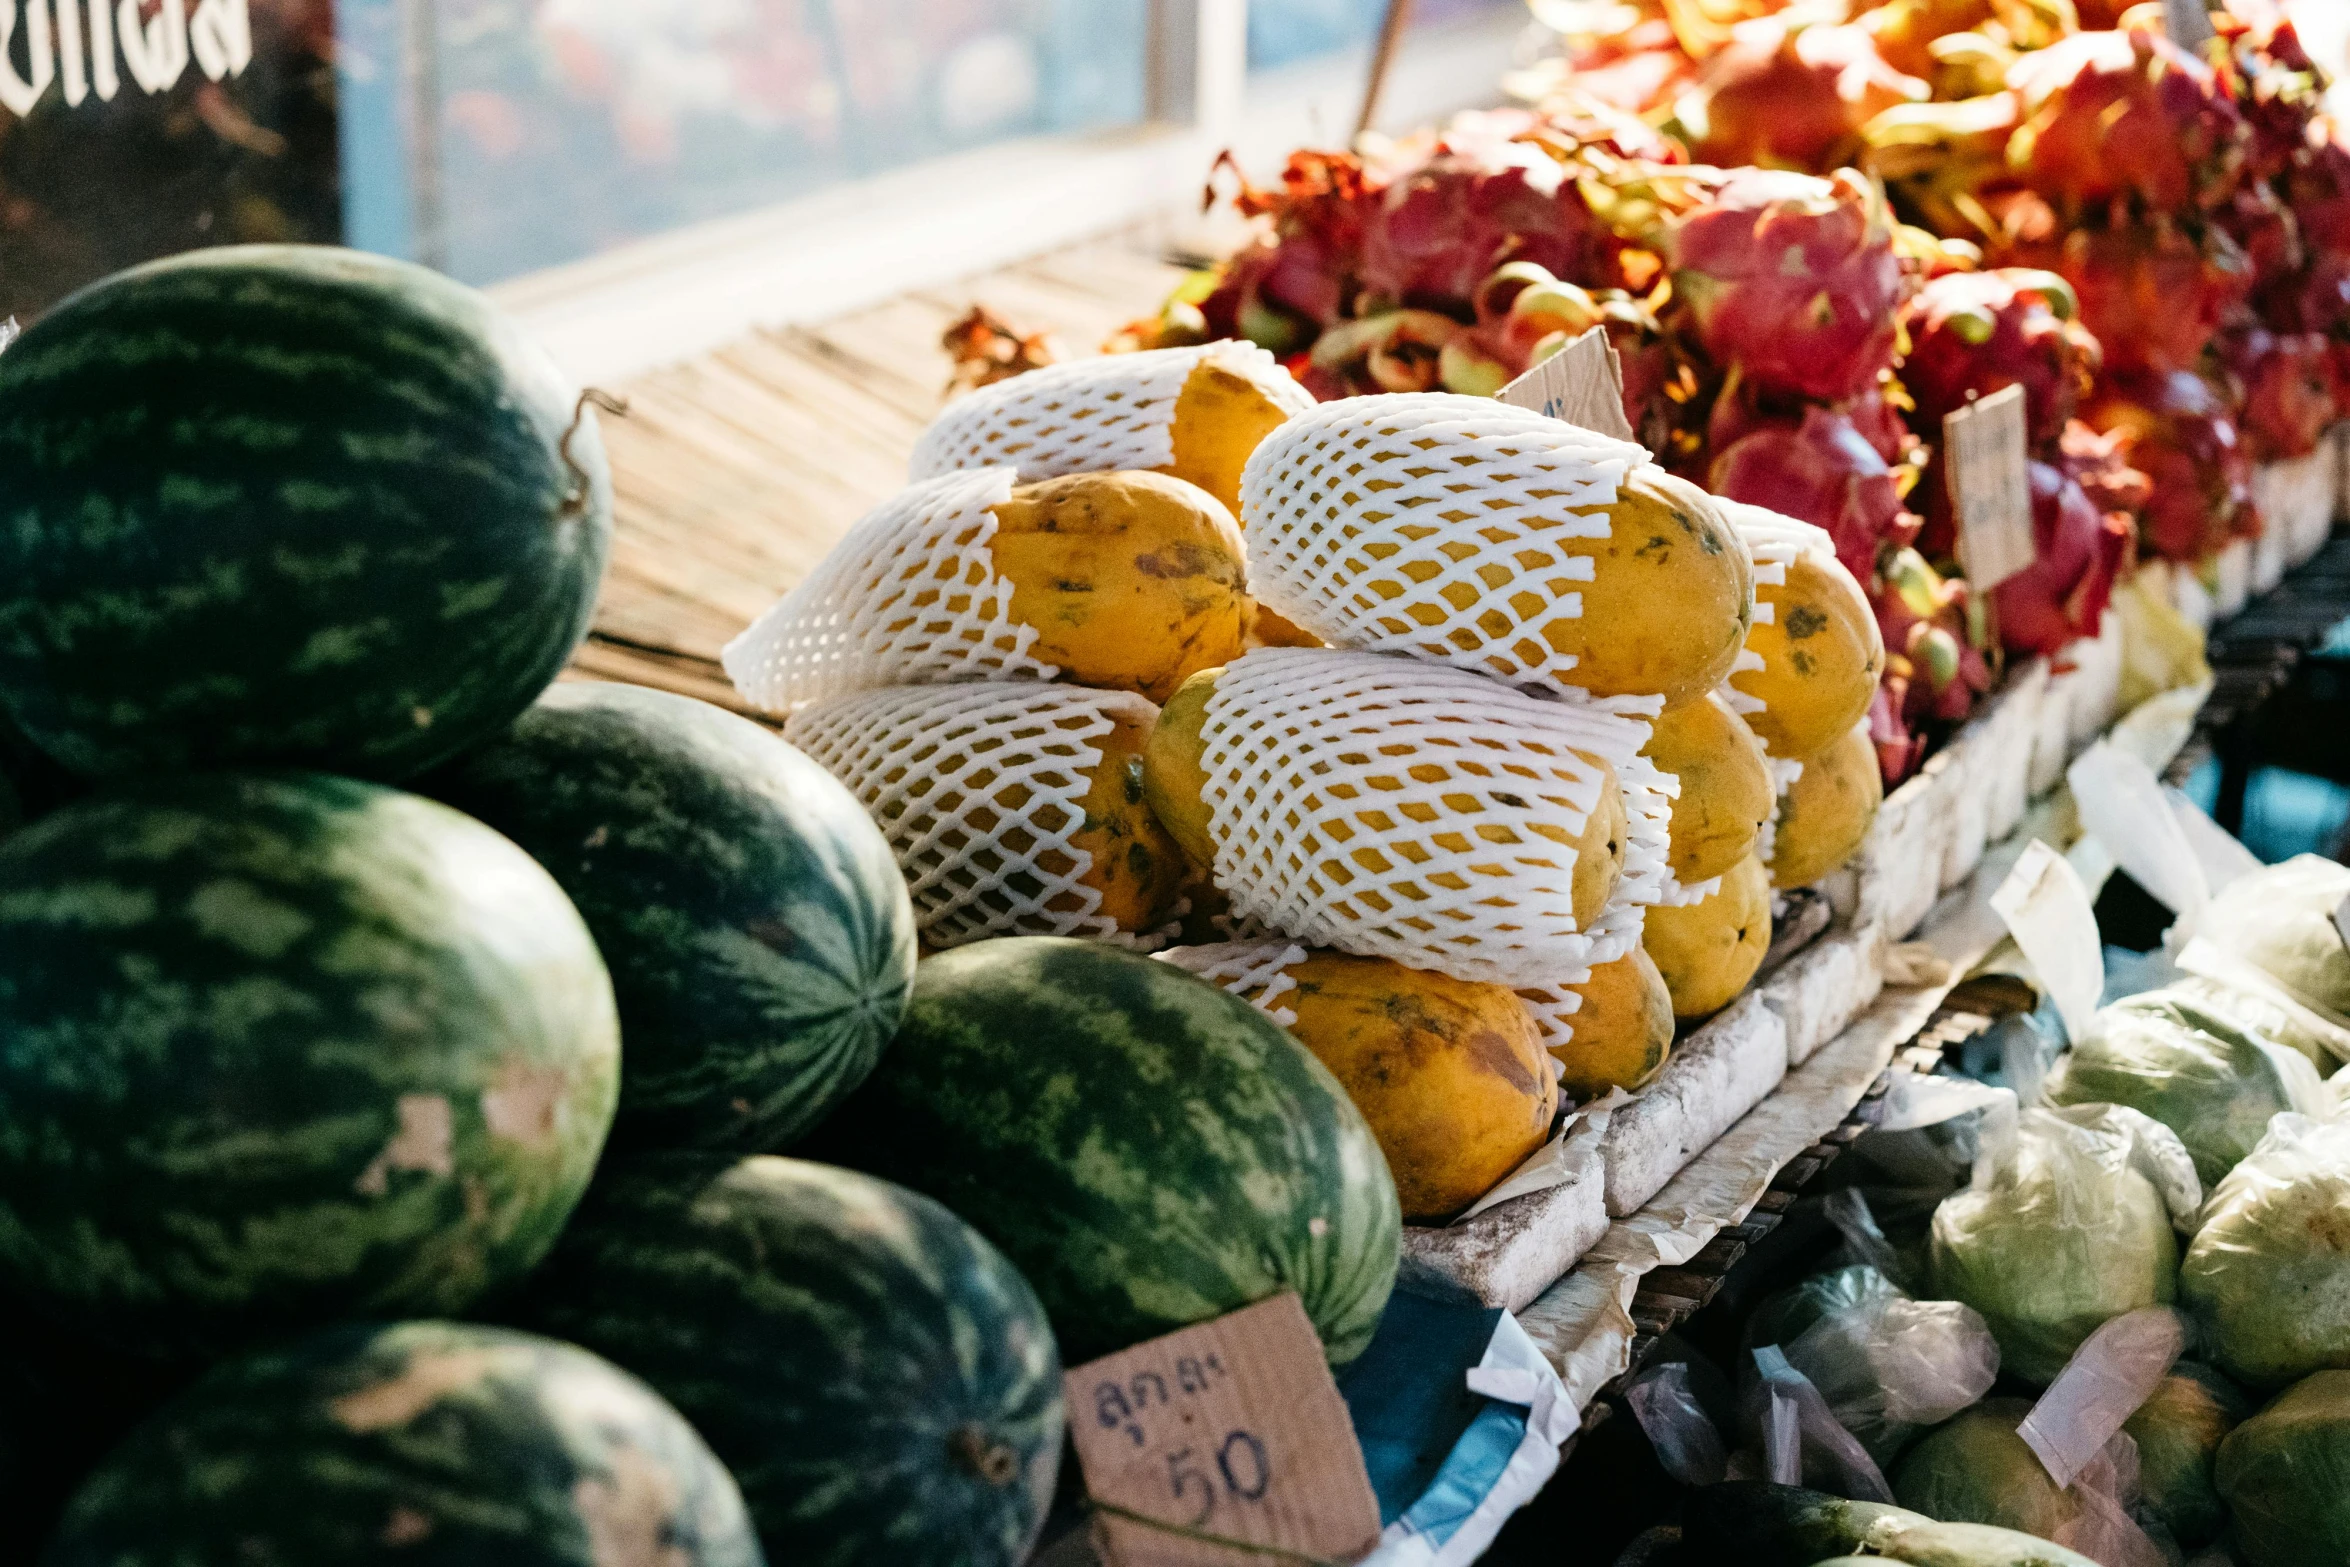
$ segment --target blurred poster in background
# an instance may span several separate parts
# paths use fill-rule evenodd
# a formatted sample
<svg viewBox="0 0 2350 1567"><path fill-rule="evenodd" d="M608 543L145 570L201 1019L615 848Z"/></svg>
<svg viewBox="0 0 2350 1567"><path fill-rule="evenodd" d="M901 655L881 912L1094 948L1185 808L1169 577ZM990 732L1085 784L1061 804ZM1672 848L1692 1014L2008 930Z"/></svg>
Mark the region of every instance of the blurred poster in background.
<svg viewBox="0 0 2350 1567"><path fill-rule="evenodd" d="M86 282L141 261L201 246L258 241L337 241L342 233L332 0L0 0L0 312L28 319Z"/></svg>

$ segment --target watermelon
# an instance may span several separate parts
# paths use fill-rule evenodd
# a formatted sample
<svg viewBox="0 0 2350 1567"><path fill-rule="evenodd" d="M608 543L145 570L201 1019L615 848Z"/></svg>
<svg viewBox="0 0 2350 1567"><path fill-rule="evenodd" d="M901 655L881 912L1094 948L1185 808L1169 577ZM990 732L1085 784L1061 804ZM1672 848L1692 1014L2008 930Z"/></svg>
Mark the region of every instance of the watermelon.
<svg viewBox="0 0 2350 1567"><path fill-rule="evenodd" d="M793 1564L1018 1567L1034 1544L1053 1494L1064 1434L1059 1358L1044 1311L1026 1282L994 1247L936 1202L869 1176L796 1159L653 1155L602 1177L527 1294L520 1321L614 1359L672 1400L735 1472L769 1559Z"/></svg>
<svg viewBox="0 0 2350 1567"><path fill-rule="evenodd" d="M539 860L578 905L611 968L627 1045L617 1137L638 1144L773 1151L788 1145L865 1078L902 1016L916 958L912 904L888 844L852 795L825 770L760 725L693 699L626 685L563 684L552 689L507 732L419 785L428 793L500 830Z"/></svg>
<svg viewBox="0 0 2350 1567"><path fill-rule="evenodd" d="M448 758L512 720L550 683L584 635L610 546L610 481L600 437L574 386L480 294L409 263L325 247L267 246L202 250L114 275L58 305L0 357L0 469L9 483L0 522L0 703L49 755L85 777L201 767L297 766L394 781Z"/></svg>
<svg viewBox="0 0 2350 1567"><path fill-rule="evenodd" d="M103 790L0 842L0 1280L56 1317L132 1352L195 1360L352 1315L452 1314L539 1261L585 1187L609 1127L617 1094L618 1034L609 982L583 923L552 880L514 845L446 807L386 788L322 775L219 774Z"/></svg>
<svg viewBox="0 0 2350 1567"><path fill-rule="evenodd" d="M638 1380L577 1347L497 1328L429 1321L343 1327L218 1368L136 1430L81 1487L41 1559L42 1567L181 1567L248 1562L256 1567L409 1563L437 1567L761 1567L762 1559L734 1480L680 1415Z"/></svg>
<svg viewBox="0 0 2350 1567"><path fill-rule="evenodd" d="M939 1199L1002 1249L1033 1284L1070 1359L1087 1360L1289 1290L1297 1291L1333 1365L1348 1362L1368 1345L1399 1267L1400 1215L1393 1180L1373 1135L1334 1077L1277 1023L1214 985L1124 949L1060 937L982 941L921 962L905 1024L875 1073L824 1129L824 1152Z"/></svg>

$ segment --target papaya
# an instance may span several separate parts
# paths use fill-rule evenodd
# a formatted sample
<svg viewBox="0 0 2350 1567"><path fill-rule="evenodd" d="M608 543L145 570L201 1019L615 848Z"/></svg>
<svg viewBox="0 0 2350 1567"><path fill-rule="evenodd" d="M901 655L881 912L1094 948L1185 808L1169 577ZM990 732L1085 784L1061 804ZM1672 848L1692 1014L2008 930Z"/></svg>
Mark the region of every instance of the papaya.
<svg viewBox="0 0 2350 1567"><path fill-rule="evenodd" d="M1877 620L1861 587L1839 561L1821 552L1806 552L1787 565L1784 584L1762 584L1756 589L1758 601L1771 607L1769 619L1758 618L1746 638L1745 648L1759 657L1763 668L1742 670L1729 677L1733 688L1765 705L1746 720L1774 757L1806 761L1843 739L1867 713L1884 667L1885 649Z"/></svg>
<svg viewBox="0 0 2350 1567"><path fill-rule="evenodd" d="M1240 507L1239 491L1242 470L1261 441L1289 415L1255 380L1205 358L1188 374L1175 406L1173 432L1174 461L1160 472L1192 483L1218 499L1236 517Z"/></svg>
<svg viewBox="0 0 2350 1567"><path fill-rule="evenodd" d="M1865 841L1884 796L1878 757L1865 725L1856 725L1841 739L1803 764L1803 771L1779 801L1770 862L1771 883L1782 890L1808 886L1844 865Z"/></svg>
<svg viewBox="0 0 2350 1567"><path fill-rule="evenodd" d="M1719 890L1698 903L1682 906L1657 905L1646 911L1643 943L1665 981L1677 1020L1692 1024L1714 1015L1735 1000L1758 971L1771 943L1771 891L1768 873L1757 859L1749 857L1723 876Z"/></svg>
<svg viewBox="0 0 2350 1567"><path fill-rule="evenodd" d="M1030 655L1057 666L1075 684L1137 692L1161 703L1194 671L1228 662L1242 650L1251 619L1243 540L1228 508L1212 494L1184 480L1149 471L1070 475L1019 487L993 510L998 530L988 544L996 571L1012 585L1010 616L1038 633Z"/></svg>
<svg viewBox="0 0 2350 1567"><path fill-rule="evenodd" d="M1073 837L1073 845L1090 853L1092 863L1079 882L1102 893L1100 912L1115 920L1122 931L1141 933L1163 925L1182 890L1189 868L1183 853L1149 808L1144 787L1143 753L1152 727L1138 717L1118 716L1113 731L1092 741L1104 754L1089 776L1084 824Z"/></svg>
<svg viewBox="0 0 2350 1567"><path fill-rule="evenodd" d="M1668 708L1688 703L1721 683L1730 673L1747 638L1755 588L1749 554L1731 524L1703 491L1652 466L1634 470L1607 508L1609 538L1587 541L1594 576L1581 586L1581 615L1546 621L1542 635L1553 649L1576 659L1558 678L1597 696L1662 695Z"/></svg>
<svg viewBox="0 0 2350 1567"><path fill-rule="evenodd" d="M1708 691L1659 715L1643 753L1658 769L1679 779L1679 793L1671 809L1668 866L1677 880L1688 886L1721 876L1753 852L1776 804L1773 778L1763 750L1748 726L1721 696Z"/></svg>
<svg viewBox="0 0 2350 1567"><path fill-rule="evenodd" d="M1614 1087L1635 1091L1654 1079L1668 1059L1676 1028L1672 996L1658 967L1642 945L1613 962L1593 967L1584 983L1561 987L1580 996L1580 1005L1570 1016L1572 1039L1549 1042L1550 1053L1563 1067L1562 1090L1579 1102L1602 1096Z"/></svg>
<svg viewBox="0 0 2350 1567"><path fill-rule="evenodd" d="M1261 602L1254 602L1248 645L1255 647L1299 647L1312 648L1326 646L1321 640Z"/></svg>
<svg viewBox="0 0 2350 1567"><path fill-rule="evenodd" d="M1204 798L1207 707L1222 669L1196 673L1169 698L1145 746L1142 772L1144 797L1171 839L1200 867L1213 867L1216 852L1211 810ZM1604 911L1620 879L1629 837L1629 817L1615 771L1604 759L1576 753L1605 774L1597 806L1587 813L1581 833L1570 833L1562 826L1535 823L1533 830L1576 853L1571 902L1578 928L1587 928ZM1392 791L1415 772L1409 753L1395 757L1394 776L1372 775L1361 782L1373 792ZM1444 854L1466 853L1472 845L1468 832L1441 830L1427 834L1428 846ZM1440 806L1412 802L1395 808L1405 818L1435 826L1445 818ZM1333 784L1330 794L1341 801L1359 798L1363 791L1351 782Z"/></svg>
<svg viewBox="0 0 2350 1567"><path fill-rule="evenodd" d="M1406 1220L1438 1224L1470 1206L1545 1142L1559 1105L1558 1085L1531 1016L1514 992L1501 985L1462 981L1379 958L1318 950L1284 971L1296 985L1277 999L1297 1018L1289 1029L1338 1079L1370 1126L1389 1164Z"/></svg>

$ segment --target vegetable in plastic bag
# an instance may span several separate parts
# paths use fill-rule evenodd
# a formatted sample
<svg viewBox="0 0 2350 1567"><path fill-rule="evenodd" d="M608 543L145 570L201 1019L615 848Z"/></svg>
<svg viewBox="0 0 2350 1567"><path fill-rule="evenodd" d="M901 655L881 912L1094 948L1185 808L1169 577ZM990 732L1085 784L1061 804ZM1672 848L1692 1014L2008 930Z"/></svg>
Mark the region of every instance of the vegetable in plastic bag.
<svg viewBox="0 0 2350 1567"><path fill-rule="evenodd" d="M2226 1514L2213 1477L2214 1460L2223 1439L2251 1410L2242 1392L2216 1370L2196 1362L2182 1361L2123 1427L2138 1447L2142 1511L2162 1526L2179 1546L2192 1550L2214 1540L2226 1523Z"/></svg>
<svg viewBox="0 0 2350 1567"><path fill-rule="evenodd" d="M1874 1267L1862 1265L1823 1274L1761 1303L1750 1319L1746 1337L1749 1348L1776 1344L1821 1393L1833 1414L1879 1465L1889 1464L1918 1432L1972 1405L1991 1389L1999 1369L1999 1350L1979 1313L1957 1301L1915 1301Z"/></svg>
<svg viewBox="0 0 2350 1567"><path fill-rule="evenodd" d="M1893 1493L1877 1463L1838 1420L1817 1388L1773 1345L1750 1352L1757 1379L1748 1389L1742 1408L1743 1421L1755 1429L1770 1479L1790 1486L1807 1481L1833 1494L1874 1502L1891 1502Z"/></svg>
<svg viewBox="0 0 2350 1567"><path fill-rule="evenodd" d="M1687 1561L1738 1567L1804 1567L1846 1554L1920 1567L2099 1567L2078 1553L2013 1530L1935 1521L1900 1507L1849 1500L1799 1488L1735 1481L1693 1492L1683 1506L1683 1542Z"/></svg>
<svg viewBox="0 0 2350 1567"><path fill-rule="evenodd" d="M2017 1530L2070 1548L2108 1567L2164 1567L2159 1547L2127 1515L2138 1486L2135 1444L2120 1436L2068 1487L2059 1487L2016 1430L2033 1407L2026 1400L1991 1399L1922 1437L1900 1463L1893 1478L1896 1503L1938 1520Z"/></svg>
<svg viewBox="0 0 2350 1567"><path fill-rule="evenodd" d="M2259 1413L2237 1426L2221 1445L2215 1469L2218 1488L2233 1513L2235 1546L2250 1567L2339 1567L2350 1558L2350 1372L2324 1371L2304 1379Z"/></svg>
<svg viewBox="0 0 2350 1567"><path fill-rule="evenodd" d="M2094 1027L2058 1063L2045 1084L2048 1101L2060 1105L2108 1103L2132 1106L2172 1129L2187 1148L2203 1183L2215 1182L2256 1147L2274 1115L2290 1110L2311 1113L2325 1096L2322 1081L2306 1059L2282 1047L2262 1042L2236 1023L2195 1000L2156 990L2103 1008Z"/></svg>
<svg viewBox="0 0 2350 1567"><path fill-rule="evenodd" d="M2229 1376L2257 1388L2275 1388L2322 1369L2350 1368L2350 1121L2317 1122L2296 1114L2277 1117L2260 1146L2219 1184L2181 1268L2181 1297L2200 1323L2213 1359Z"/></svg>
<svg viewBox="0 0 2350 1567"><path fill-rule="evenodd" d="M2191 1225L2201 1194L2191 1161L2173 1133L2142 1114L2118 1105L2024 1111L2008 1147L1985 1149L1973 1186L1943 1202L1931 1226L1933 1293L1964 1302L1982 1315L1999 1345L2005 1371L2034 1385L2046 1385L2099 1325L2130 1310L2175 1299L2179 1251L2172 1227Z"/></svg>
<svg viewBox="0 0 2350 1567"><path fill-rule="evenodd" d="M2333 924L2332 914L2350 894L2350 867L2308 853L2237 879L2208 904L2197 926L2199 942L2238 959L2264 974L2295 1001L2337 1022L2350 1021L2350 950ZM2205 973L2206 966L2182 957L2183 966Z"/></svg>
<svg viewBox="0 0 2350 1567"><path fill-rule="evenodd" d="M2350 1058L2350 1032L2339 1029L2274 990L2191 972L2165 987L2167 993L2231 1021L2253 1035L2287 1047L2307 1058L2321 1074L2330 1074Z"/></svg>

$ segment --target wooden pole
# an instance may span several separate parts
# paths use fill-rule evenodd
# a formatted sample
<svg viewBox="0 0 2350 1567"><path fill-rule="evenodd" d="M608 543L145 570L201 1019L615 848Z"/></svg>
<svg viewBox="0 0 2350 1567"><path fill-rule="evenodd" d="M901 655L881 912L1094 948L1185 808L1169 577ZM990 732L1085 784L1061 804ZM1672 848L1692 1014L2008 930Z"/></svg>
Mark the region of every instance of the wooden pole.
<svg viewBox="0 0 2350 1567"><path fill-rule="evenodd" d="M1387 77L1410 21L1414 0L1387 0L1387 5L1355 133L1357 142L1372 126Z"/></svg>

